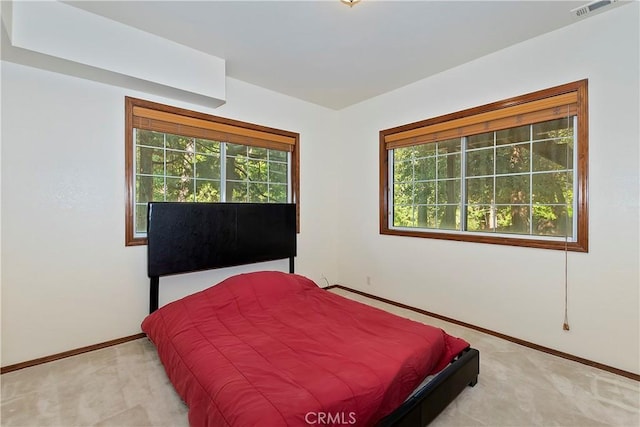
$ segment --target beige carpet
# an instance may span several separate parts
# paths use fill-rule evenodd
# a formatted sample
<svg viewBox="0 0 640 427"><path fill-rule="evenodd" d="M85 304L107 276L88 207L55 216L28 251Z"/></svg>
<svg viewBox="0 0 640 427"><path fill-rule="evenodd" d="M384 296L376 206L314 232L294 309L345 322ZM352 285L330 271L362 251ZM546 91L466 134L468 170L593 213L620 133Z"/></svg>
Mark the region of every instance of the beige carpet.
<svg viewBox="0 0 640 427"><path fill-rule="evenodd" d="M638 427L640 423L640 384L635 381L530 349L490 336L395 307L335 288L334 292L443 329L468 341L481 352L481 372L477 387L467 389L430 425L435 426L621 426ZM0 425L5 426L112 426L116 427L169 426L175 427L188 426L187 409L169 383L152 345L146 338L132 342L1 375Z"/></svg>

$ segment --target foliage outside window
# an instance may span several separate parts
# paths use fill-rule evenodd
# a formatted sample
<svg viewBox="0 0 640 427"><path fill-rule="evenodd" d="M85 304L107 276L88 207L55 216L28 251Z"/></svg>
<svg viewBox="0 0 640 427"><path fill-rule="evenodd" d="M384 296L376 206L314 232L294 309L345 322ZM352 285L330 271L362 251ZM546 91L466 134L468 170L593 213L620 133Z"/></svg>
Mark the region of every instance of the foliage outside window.
<svg viewBox="0 0 640 427"><path fill-rule="evenodd" d="M127 193L126 216L126 245L146 244L147 203L151 201L196 202L234 202L285 203L297 201L298 179L298 134L240 122L126 97L126 167Z"/></svg>
<svg viewBox="0 0 640 427"><path fill-rule="evenodd" d="M380 132L381 233L556 249L587 251L587 82L584 80L515 98Z"/></svg>

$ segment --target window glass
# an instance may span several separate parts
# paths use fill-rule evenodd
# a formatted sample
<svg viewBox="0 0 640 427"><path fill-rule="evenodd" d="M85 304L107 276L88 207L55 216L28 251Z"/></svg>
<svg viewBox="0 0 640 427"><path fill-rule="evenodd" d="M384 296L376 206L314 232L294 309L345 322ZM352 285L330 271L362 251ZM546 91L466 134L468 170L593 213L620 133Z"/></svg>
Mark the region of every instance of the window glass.
<svg viewBox="0 0 640 427"><path fill-rule="evenodd" d="M218 202L222 201L245 202L286 202L288 191L288 165L286 152L257 147L208 140L136 129L136 187L135 191L136 209L136 233L146 232L146 216L138 213L139 209L146 212L146 202L155 201L188 202ZM226 173L224 183L220 179L222 173L221 150L226 150ZM223 196L220 190L226 186L226 191ZM149 147L140 143L150 141Z"/></svg>
<svg viewBox="0 0 640 427"><path fill-rule="evenodd" d="M233 202L282 203L297 202L298 176L297 134L216 117L126 97L125 107L127 120L126 157L125 161L127 165L126 245L144 244L147 225L147 203L154 201L181 202Z"/></svg>
<svg viewBox="0 0 640 427"><path fill-rule="evenodd" d="M387 157L381 157L381 164L388 168L388 173L381 175L381 184L389 196L381 198L381 233L450 239L583 251L587 251L586 184L587 123L586 80L538 92L523 96L524 102L517 98L504 101L505 108L492 110L498 103L472 109L467 117L463 112L451 114L450 125L446 116L381 132L381 142ZM435 142L415 143L427 140Z"/></svg>

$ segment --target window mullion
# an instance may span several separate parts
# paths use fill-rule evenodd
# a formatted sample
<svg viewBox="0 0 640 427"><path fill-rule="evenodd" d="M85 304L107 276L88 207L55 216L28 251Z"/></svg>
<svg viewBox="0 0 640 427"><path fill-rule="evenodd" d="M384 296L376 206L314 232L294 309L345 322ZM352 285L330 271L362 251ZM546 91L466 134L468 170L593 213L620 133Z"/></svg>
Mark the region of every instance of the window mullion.
<svg viewBox="0 0 640 427"><path fill-rule="evenodd" d="M416 180L415 167L416 163L415 154L415 147L412 147L413 150L411 160L412 172L412 176L411 180L412 184L412 201L411 199L412 207L412 218L413 226L417 226L416 215L417 217L416 198Z"/></svg>
<svg viewBox="0 0 640 427"><path fill-rule="evenodd" d="M496 198L497 175L496 177L497 169L497 135L495 131L493 133L494 142L493 140L493 174L492 178L493 184L493 192L491 204L490 208L490 212L491 230L496 233L497 229L497 207Z"/></svg>
<svg viewBox="0 0 640 427"><path fill-rule="evenodd" d="M292 172L294 172L290 170L292 163L293 152L287 152L287 202L292 203L297 203L297 200L293 200L292 177Z"/></svg>
<svg viewBox="0 0 640 427"><path fill-rule="evenodd" d="M435 158L435 221L436 227L439 227L438 220L440 212L440 208L438 194L438 188L440 183L439 178L439 168L440 156L439 147L440 143L436 141Z"/></svg>
<svg viewBox="0 0 640 427"><path fill-rule="evenodd" d="M266 170L267 198L267 202L271 202L271 181L269 177L270 177L270 165L271 167L270 156L269 151L267 151L266 162Z"/></svg>
<svg viewBox="0 0 640 427"><path fill-rule="evenodd" d="M220 202L226 202L226 148L227 144L224 142L220 142Z"/></svg>
<svg viewBox="0 0 640 427"><path fill-rule="evenodd" d="M196 172L197 164L196 143L196 139L192 138L193 148L192 157L193 169L192 167L193 187L193 202L197 201L197 187L196 185L197 181L196 176L197 178L197 170Z"/></svg>
<svg viewBox="0 0 640 427"><path fill-rule="evenodd" d="M533 186L533 162L534 158L533 145L533 125L530 125L529 128L530 133L529 146L529 235L533 234Z"/></svg>
<svg viewBox="0 0 640 427"><path fill-rule="evenodd" d="M167 183L167 148L166 150L167 142L167 135L165 132L163 135L163 201L167 201L167 194L168 190Z"/></svg>
<svg viewBox="0 0 640 427"><path fill-rule="evenodd" d="M467 206L466 202L467 198L466 171L466 167L467 155L466 151L468 138L465 136L461 138L461 158L460 162L461 174L461 188L460 192L461 198L460 203L461 207L460 212L460 231L465 231L467 228Z"/></svg>

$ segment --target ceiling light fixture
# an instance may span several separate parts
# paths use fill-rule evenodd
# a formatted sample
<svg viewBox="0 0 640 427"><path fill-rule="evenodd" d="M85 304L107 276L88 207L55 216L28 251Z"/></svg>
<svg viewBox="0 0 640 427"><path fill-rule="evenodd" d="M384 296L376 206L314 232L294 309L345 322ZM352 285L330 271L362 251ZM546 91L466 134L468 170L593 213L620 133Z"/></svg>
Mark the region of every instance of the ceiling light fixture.
<svg viewBox="0 0 640 427"><path fill-rule="evenodd" d="M353 6L361 1L362 0L339 0L343 3L349 6L349 7L353 7Z"/></svg>

